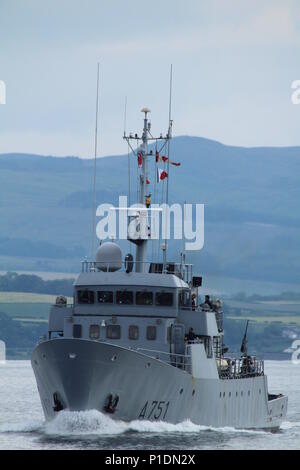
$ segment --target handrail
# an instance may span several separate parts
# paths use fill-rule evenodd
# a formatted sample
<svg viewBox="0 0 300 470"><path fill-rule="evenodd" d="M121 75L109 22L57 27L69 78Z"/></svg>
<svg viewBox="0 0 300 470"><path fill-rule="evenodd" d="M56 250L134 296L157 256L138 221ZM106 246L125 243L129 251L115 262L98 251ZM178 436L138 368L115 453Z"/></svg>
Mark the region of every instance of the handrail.
<svg viewBox="0 0 300 470"><path fill-rule="evenodd" d="M174 366L185 370L190 369L191 365L191 357L190 355L178 354L175 353L156 350L154 350L143 348L137 348L136 351L144 353L143 352L147 353L145 355L156 359Z"/></svg>
<svg viewBox="0 0 300 470"><path fill-rule="evenodd" d="M219 357L216 360L219 373L219 377L222 379L233 379L260 376L264 375L264 361L255 357L249 356L243 358L237 359L233 358Z"/></svg>
<svg viewBox="0 0 300 470"><path fill-rule="evenodd" d="M193 265L189 263L180 263L168 262L164 263L160 262L154 262L146 261L148 262L138 261L122 261L120 264L122 268L126 271L129 265L130 265L132 271L136 265L145 266L145 272L149 272L155 274L173 274L179 276L187 282L191 282L193 274ZM99 268L100 271L109 272L110 266L116 263L112 261L93 261L85 260L81 262L82 268L82 272L98 272Z"/></svg>

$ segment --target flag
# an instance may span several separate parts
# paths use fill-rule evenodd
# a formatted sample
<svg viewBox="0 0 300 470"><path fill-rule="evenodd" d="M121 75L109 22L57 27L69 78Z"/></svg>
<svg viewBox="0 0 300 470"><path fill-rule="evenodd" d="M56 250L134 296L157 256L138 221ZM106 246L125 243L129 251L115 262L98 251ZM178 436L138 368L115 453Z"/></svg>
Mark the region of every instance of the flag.
<svg viewBox="0 0 300 470"><path fill-rule="evenodd" d="M138 164L139 167L142 166L143 158L142 159L142 154L140 153L139 152L137 156Z"/></svg>
<svg viewBox="0 0 300 470"><path fill-rule="evenodd" d="M156 157L156 162L160 161L166 163L164 162L170 161L168 162L174 166L178 166L177 167L181 165L181 163L172 161L173 160L169 160L169 158L165 156L163 156L159 157L158 151Z"/></svg>
<svg viewBox="0 0 300 470"><path fill-rule="evenodd" d="M159 160L159 153L160 152L156 151L156 164Z"/></svg>
<svg viewBox="0 0 300 470"><path fill-rule="evenodd" d="M146 180L146 184L149 185L150 183L150 182L147 178Z"/></svg>
<svg viewBox="0 0 300 470"><path fill-rule="evenodd" d="M163 181L164 179L168 177L168 173L164 170L157 168L157 182Z"/></svg>

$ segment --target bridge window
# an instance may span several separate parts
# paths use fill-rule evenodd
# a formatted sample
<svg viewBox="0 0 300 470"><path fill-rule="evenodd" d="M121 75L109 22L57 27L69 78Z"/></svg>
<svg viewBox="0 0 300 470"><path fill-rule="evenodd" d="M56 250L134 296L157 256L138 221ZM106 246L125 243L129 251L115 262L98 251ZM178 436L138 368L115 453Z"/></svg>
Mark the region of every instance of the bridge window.
<svg viewBox="0 0 300 470"><path fill-rule="evenodd" d="M157 292L156 295L156 305L163 306L172 306L173 304L173 293L169 292Z"/></svg>
<svg viewBox="0 0 300 470"><path fill-rule="evenodd" d="M121 335L121 326L119 325L108 325L106 331L106 338L111 339L120 339Z"/></svg>
<svg viewBox="0 0 300 470"><path fill-rule="evenodd" d="M116 300L117 304L133 304L133 293L134 292L125 290L123 291L117 291L116 296Z"/></svg>
<svg viewBox="0 0 300 470"><path fill-rule="evenodd" d="M147 332L146 334L147 340L156 340L156 327L151 325L152 326L147 326Z"/></svg>
<svg viewBox="0 0 300 470"><path fill-rule="evenodd" d="M113 303L113 292L111 291L98 291L97 296L98 294L98 302L101 303Z"/></svg>
<svg viewBox="0 0 300 470"><path fill-rule="evenodd" d="M90 338L93 339L99 339L100 334L100 330L99 325L90 325L89 334Z"/></svg>
<svg viewBox="0 0 300 470"><path fill-rule="evenodd" d="M148 291L140 291L142 292L137 291L136 294L136 304L139 305L152 305L153 303L153 293Z"/></svg>
<svg viewBox="0 0 300 470"><path fill-rule="evenodd" d="M130 325L129 328L129 333L128 331L129 339L132 340L138 340L139 336L139 327L135 325Z"/></svg>
<svg viewBox="0 0 300 470"><path fill-rule="evenodd" d="M86 290L79 290L77 291L77 295L78 303L81 304L93 304L94 302L94 291L89 290L85 289Z"/></svg>
<svg viewBox="0 0 300 470"><path fill-rule="evenodd" d="M73 337L76 338L81 338L82 336L82 325L80 324L74 324L73 327Z"/></svg>

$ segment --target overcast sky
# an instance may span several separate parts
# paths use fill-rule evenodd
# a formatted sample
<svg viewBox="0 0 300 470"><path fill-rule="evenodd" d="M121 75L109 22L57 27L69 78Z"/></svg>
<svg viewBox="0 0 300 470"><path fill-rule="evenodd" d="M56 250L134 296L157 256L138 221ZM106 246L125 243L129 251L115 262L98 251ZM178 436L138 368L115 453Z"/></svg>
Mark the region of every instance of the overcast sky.
<svg viewBox="0 0 300 470"><path fill-rule="evenodd" d="M147 2L135 0L0 0L0 79L6 82L6 105L0 105L0 152L24 152L57 155L76 155L90 158L93 154L94 123L97 61L101 61L100 120L100 156L127 152L122 139L124 120L124 99L128 96L127 129L133 131L140 130L142 123L140 109L147 104L151 111L153 133L166 130L168 117L169 69L172 62L174 70L173 113L175 135L195 135L215 139L227 144L249 146L269 146L300 145L300 107L291 103L291 82L300 78L300 1L296 0L154 0Z"/></svg>

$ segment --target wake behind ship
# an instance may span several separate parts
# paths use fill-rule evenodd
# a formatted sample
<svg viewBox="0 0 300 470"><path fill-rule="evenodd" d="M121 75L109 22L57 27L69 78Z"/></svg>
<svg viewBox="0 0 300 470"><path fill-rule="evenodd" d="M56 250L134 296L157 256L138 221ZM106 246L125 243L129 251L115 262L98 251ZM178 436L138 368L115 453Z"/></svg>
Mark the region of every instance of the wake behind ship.
<svg viewBox="0 0 300 470"><path fill-rule="evenodd" d="M269 394L263 361L248 355L245 343L241 358L229 357L223 341L223 315L221 302L207 297L203 303L199 302L202 279L193 275L192 265L187 264L183 253L180 263L167 261L166 245L162 244L162 260L147 261L147 245L149 241L149 218L151 214L151 195L148 190L148 161L155 159L155 166L163 160L164 170L156 168L158 179L168 178L170 157L161 157L162 150L168 147L171 136L172 120L166 136L152 137L148 109L144 107L144 125L142 135L124 135L138 161L139 206L129 214L129 219L135 221L136 233L128 238L136 247L136 256L126 255L124 261L120 247L114 242L105 242L98 247L95 260L82 262L82 270L74 285L74 300L72 306L68 306L65 297L59 296L49 315L48 337L39 342L32 354L32 363L44 413L47 421L65 409L73 411L96 409L118 420L160 420L176 423L189 419L197 424L215 427L229 426L247 429L277 429L287 414L287 396ZM156 152L148 148L151 140L155 144ZM135 151L130 144L135 140L139 148Z"/></svg>

